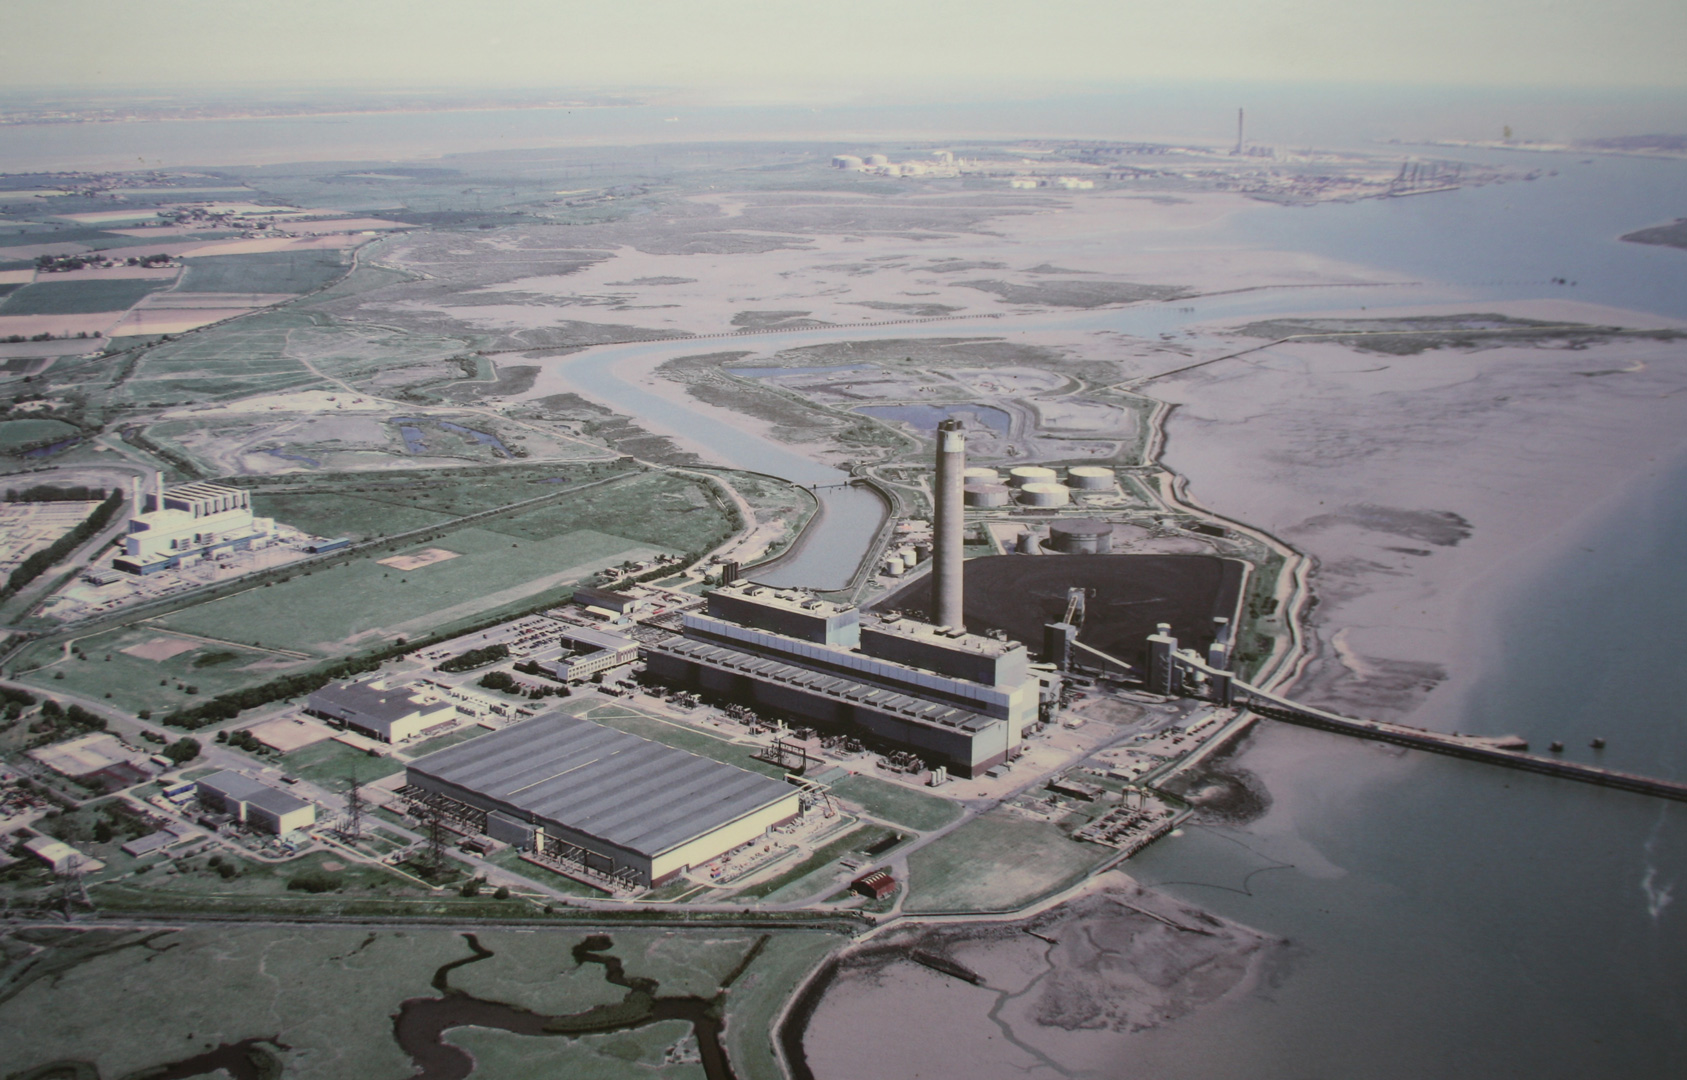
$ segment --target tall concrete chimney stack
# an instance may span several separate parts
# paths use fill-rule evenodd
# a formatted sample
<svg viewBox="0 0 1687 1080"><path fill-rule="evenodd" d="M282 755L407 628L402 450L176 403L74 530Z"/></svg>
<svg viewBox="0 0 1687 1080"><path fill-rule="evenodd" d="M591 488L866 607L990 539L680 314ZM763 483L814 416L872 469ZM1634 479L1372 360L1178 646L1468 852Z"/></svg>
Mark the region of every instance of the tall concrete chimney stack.
<svg viewBox="0 0 1687 1080"><path fill-rule="evenodd" d="M932 620L936 625L958 627L964 626L963 603L963 476L965 469L965 439L961 421L950 419L939 423L937 434L934 522L933 607Z"/></svg>

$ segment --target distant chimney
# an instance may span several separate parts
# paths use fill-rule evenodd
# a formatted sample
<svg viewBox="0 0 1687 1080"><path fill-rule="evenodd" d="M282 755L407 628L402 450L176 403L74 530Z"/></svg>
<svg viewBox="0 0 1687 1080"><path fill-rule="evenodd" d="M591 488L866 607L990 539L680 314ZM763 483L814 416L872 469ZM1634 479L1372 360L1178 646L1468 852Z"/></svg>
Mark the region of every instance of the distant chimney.
<svg viewBox="0 0 1687 1080"><path fill-rule="evenodd" d="M941 422L937 430L934 531L934 561L932 573L932 622L939 626L964 627L963 584L963 486L965 466L965 438L961 421L950 419Z"/></svg>

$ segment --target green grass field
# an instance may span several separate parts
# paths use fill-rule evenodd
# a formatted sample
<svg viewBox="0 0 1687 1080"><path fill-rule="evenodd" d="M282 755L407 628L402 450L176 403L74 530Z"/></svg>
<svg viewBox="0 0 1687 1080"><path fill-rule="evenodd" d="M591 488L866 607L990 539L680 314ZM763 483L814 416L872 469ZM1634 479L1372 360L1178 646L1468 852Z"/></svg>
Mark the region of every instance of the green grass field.
<svg viewBox="0 0 1687 1080"><path fill-rule="evenodd" d="M349 265L349 255L333 249L198 257L187 260L187 270L179 291L188 292L278 293L304 293L323 286L343 275Z"/></svg>
<svg viewBox="0 0 1687 1080"><path fill-rule="evenodd" d="M400 771L404 766L393 758L385 756L371 756L366 752L336 741L328 739L281 756L278 763L286 774L315 784L330 791L342 792L348 789L354 773L360 784L368 783ZM335 806L319 808L327 817L344 808Z"/></svg>
<svg viewBox="0 0 1687 1080"><path fill-rule="evenodd" d="M487 527L516 538L539 539L583 528L613 527L618 533L671 553L702 552L724 540L729 532L724 516L697 482L653 471L581 492L576 496L490 523ZM613 526L597 526L599 521Z"/></svg>
<svg viewBox="0 0 1687 1080"><path fill-rule="evenodd" d="M125 310L150 293L171 284L168 279L91 279L39 282L30 284L9 295L0 306L0 315L58 315L118 311Z"/></svg>
<svg viewBox="0 0 1687 1080"><path fill-rule="evenodd" d="M403 752L412 759L436 752L487 733L487 729L474 725L468 726L430 739L414 746L406 747Z"/></svg>
<svg viewBox="0 0 1687 1080"><path fill-rule="evenodd" d="M409 470L383 472L379 476L352 474L320 479L313 477L297 491L291 483L253 487L254 512L281 520L318 535L362 537L404 531L554 493L567 486L625 472L627 478L607 488L641 479L640 474L609 463L586 465L449 469L425 472ZM586 526L602 528L601 519ZM680 486L687 482L675 479L669 482ZM640 500L628 499L635 508Z"/></svg>
<svg viewBox="0 0 1687 1080"><path fill-rule="evenodd" d="M132 712L149 708L158 716L222 692L269 679L301 665L292 662L275 667L276 655L242 647L208 643L192 643L195 647L164 660L149 660L120 651L159 639L177 642L187 641L149 626L121 628L78 640L76 644L89 659L63 659L59 643L40 645L19 657L18 666L33 664L49 665L19 677L42 690L67 692L103 701L109 693L109 704ZM196 667L196 662L220 653L236 653L237 660ZM199 696L187 695L177 684L198 686ZM267 666L254 672L252 665L262 662Z"/></svg>
<svg viewBox="0 0 1687 1080"><path fill-rule="evenodd" d="M830 787L834 795L858 803L871 815L922 832L934 830L957 820L963 811L961 805L949 800L912 791L870 776L851 775L836 782Z"/></svg>
<svg viewBox="0 0 1687 1080"><path fill-rule="evenodd" d="M359 541L449 522L453 516L436 511L430 505L418 506L381 492L365 493L335 492L291 493L284 491L255 493L253 500L254 512L322 537L346 537Z"/></svg>
<svg viewBox="0 0 1687 1080"><path fill-rule="evenodd" d="M286 311L274 311L255 315L213 332L189 335L156 345L142 353L127 380L113 390L113 401L125 404L170 404L274 391L319 381L291 352L291 334L314 325L312 316Z"/></svg>
<svg viewBox="0 0 1687 1080"><path fill-rule="evenodd" d="M77 428L58 420L48 419L20 419L0 422L0 453L6 453L36 442L76 434Z"/></svg>
<svg viewBox="0 0 1687 1080"><path fill-rule="evenodd" d="M978 818L909 857L910 894L904 909L911 913L941 913L1015 910L1079 880L1091 869L1115 853L1110 849L1073 840L1054 825L1028 820L999 809Z"/></svg>
<svg viewBox="0 0 1687 1080"><path fill-rule="evenodd" d="M649 554L649 549L623 537L585 531L539 542L517 541L479 527L446 532L441 538L404 551L435 547L458 553L458 557L406 572L380 565L372 555L340 563L163 616L160 623L183 631L226 640L250 641L327 657L392 636L416 636L543 592L568 578Z"/></svg>

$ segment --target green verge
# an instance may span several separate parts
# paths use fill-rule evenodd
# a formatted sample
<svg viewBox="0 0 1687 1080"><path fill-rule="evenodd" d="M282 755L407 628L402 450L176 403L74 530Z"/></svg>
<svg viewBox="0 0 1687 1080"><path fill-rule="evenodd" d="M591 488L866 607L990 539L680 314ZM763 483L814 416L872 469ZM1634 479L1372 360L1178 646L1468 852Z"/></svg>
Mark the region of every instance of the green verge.
<svg viewBox="0 0 1687 1080"><path fill-rule="evenodd" d="M870 776L850 775L833 783L830 789L834 795L859 804L871 815L920 832L929 832L954 822L964 813L961 805L947 799L915 792Z"/></svg>
<svg viewBox="0 0 1687 1080"><path fill-rule="evenodd" d="M741 899L763 899L770 898L784 888L821 871L830 870L834 862L848 852L867 848L892 834L890 830L877 826L865 825L849 829L814 852L810 856L771 879L751 886L736 894ZM795 895L784 899L799 899Z"/></svg>
<svg viewBox="0 0 1687 1080"><path fill-rule="evenodd" d="M332 792L342 792L348 789L354 772L359 784L367 784L403 770L403 763L385 755L375 756L330 738L281 756L279 763L285 774L307 781Z"/></svg>
<svg viewBox="0 0 1687 1080"><path fill-rule="evenodd" d="M910 893L904 908L909 914L1011 911L1071 885L1115 853L1112 849L1075 840L1055 825L1023 819L1001 809L972 820L949 835L909 856Z"/></svg>

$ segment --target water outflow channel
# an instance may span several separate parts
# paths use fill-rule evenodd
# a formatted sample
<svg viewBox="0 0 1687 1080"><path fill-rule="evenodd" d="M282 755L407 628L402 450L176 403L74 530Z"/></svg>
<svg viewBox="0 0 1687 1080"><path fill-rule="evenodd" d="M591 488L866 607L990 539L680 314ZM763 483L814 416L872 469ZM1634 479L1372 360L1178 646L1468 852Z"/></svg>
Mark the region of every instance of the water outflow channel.
<svg viewBox="0 0 1687 1080"><path fill-rule="evenodd" d="M657 365L674 358L720 350L729 338L693 338L595 347L573 355L541 361L541 372L524 399L573 391L630 416L645 429L674 438L700 454L707 463L769 474L816 490L820 511L792 552L750 577L767 584L827 590L845 588L864 558L887 513L883 499L869 488L844 486L850 475L733 422L730 412L646 389ZM1329 295L1362 292L1373 304L1431 301L1440 298L1434 288L1381 286L1357 288L1313 286L1249 291L1077 314L1067 312L876 327L833 327L746 336L747 346L759 352L845 341L923 337L1012 337L1027 332L1112 330L1146 338L1217 319L1255 318L1332 305Z"/></svg>

